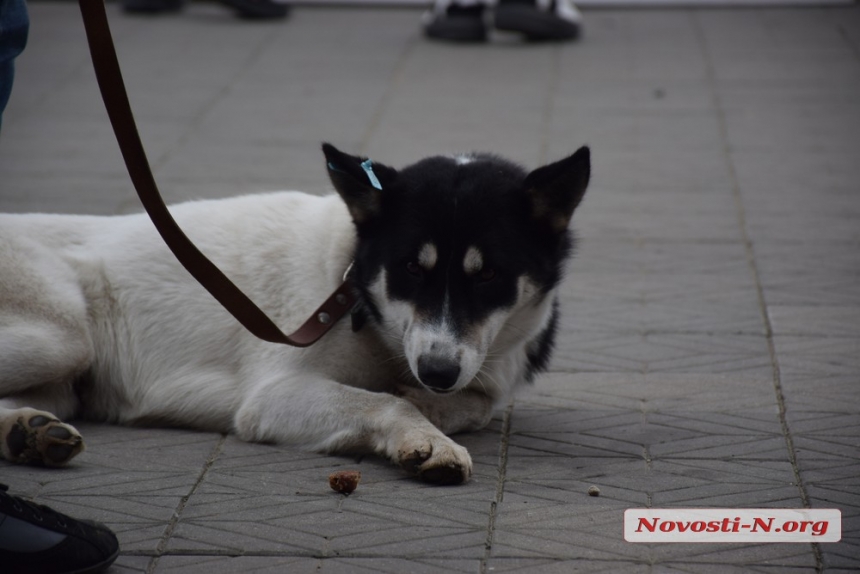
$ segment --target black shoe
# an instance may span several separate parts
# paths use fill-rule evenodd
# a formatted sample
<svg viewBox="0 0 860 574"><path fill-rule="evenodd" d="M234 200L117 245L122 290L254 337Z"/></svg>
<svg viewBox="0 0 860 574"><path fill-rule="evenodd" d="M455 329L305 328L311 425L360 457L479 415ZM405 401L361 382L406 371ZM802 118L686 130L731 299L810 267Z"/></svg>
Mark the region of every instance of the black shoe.
<svg viewBox="0 0 860 574"><path fill-rule="evenodd" d="M240 18L251 19L284 19L289 13L291 7L287 4L276 2L269 0L221 0L222 3L234 9Z"/></svg>
<svg viewBox="0 0 860 574"><path fill-rule="evenodd" d="M76 520L44 506L7 494L8 486L0 484L0 571L4 574L88 574L102 571L115 561L119 553L119 544L115 535L104 525L94 521Z"/></svg>
<svg viewBox="0 0 860 574"><path fill-rule="evenodd" d="M180 11L184 6L184 0L122 0L122 6L124 11L129 13L144 14L152 14L176 12Z"/></svg>
<svg viewBox="0 0 860 574"><path fill-rule="evenodd" d="M499 30L522 33L531 41L573 40L580 35L582 20L581 14L570 0L501 0L495 11L495 27Z"/></svg>
<svg viewBox="0 0 860 574"><path fill-rule="evenodd" d="M430 38L461 42L482 42L487 40L487 27L484 19L485 5L481 4L469 6L462 6L452 3L447 5L437 2L435 6L422 17L425 34Z"/></svg>

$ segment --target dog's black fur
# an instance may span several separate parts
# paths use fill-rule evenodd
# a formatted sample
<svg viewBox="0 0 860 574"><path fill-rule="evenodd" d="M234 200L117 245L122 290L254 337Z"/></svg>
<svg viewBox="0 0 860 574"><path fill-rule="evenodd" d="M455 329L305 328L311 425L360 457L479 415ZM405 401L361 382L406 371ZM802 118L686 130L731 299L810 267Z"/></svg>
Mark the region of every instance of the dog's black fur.
<svg viewBox="0 0 860 574"><path fill-rule="evenodd" d="M383 267L387 272L389 298L409 302L422 314L438 314L447 291L457 334L463 336L470 325L482 322L492 311L514 306L517 296L517 278L526 276L546 295L562 280L563 266L574 246L574 236L566 223L582 199L590 176L590 151L585 146L570 157L528 173L523 167L492 154L472 154L463 158L438 156L427 158L400 170L375 162L371 165L382 189L375 189L361 165L367 158L346 155L327 143L323 148L334 185L350 206L359 238L353 275L361 294L361 308L378 321L381 315L367 288ZM525 378L529 381L548 366L559 321L559 307L556 300L547 327L528 345ZM478 246L492 275L466 276L455 269L470 246ZM422 244L434 244L444 265L428 273L410 266ZM568 217L558 220L558 213L566 213Z"/></svg>

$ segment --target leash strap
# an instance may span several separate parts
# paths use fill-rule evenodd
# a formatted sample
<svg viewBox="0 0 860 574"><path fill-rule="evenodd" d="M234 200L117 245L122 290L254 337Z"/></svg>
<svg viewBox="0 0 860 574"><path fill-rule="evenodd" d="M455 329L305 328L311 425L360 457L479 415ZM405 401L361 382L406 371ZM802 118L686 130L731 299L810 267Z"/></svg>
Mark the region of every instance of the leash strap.
<svg viewBox="0 0 860 574"><path fill-rule="evenodd" d="M354 306L356 301L347 280L324 302L302 326L292 334L286 336L265 313L261 310L198 249L183 232L170 213L159 193L135 124L111 35L103 0L79 0L89 46L98 84L125 163L133 184L144 207L164 241L187 271L252 334L265 341L304 348L314 343Z"/></svg>

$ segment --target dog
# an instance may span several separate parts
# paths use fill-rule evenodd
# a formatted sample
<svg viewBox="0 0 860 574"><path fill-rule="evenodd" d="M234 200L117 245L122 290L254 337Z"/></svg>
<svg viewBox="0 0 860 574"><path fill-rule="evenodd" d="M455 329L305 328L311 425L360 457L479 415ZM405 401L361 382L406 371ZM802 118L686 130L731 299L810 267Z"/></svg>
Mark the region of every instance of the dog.
<svg viewBox="0 0 860 574"><path fill-rule="evenodd" d="M285 192L181 203L171 208L173 216L195 244L284 329L298 327L340 283L346 269L357 301L349 321L341 321L314 346L301 349L262 342L245 331L174 259L145 214L107 217L39 214L0 215L0 452L7 461L62 467L85 448L80 433L64 420L80 419L127 425L168 426L236 434L242 440L293 444L312 451L332 453L377 453L430 483L455 484L467 481L473 469L469 453L447 435L481 429L489 422L495 408L508 403L515 388L547 367L559 319L558 291L574 241L568 224L591 178L589 148L529 172L507 160L488 154L429 157L400 170L322 145L335 195L322 196Z"/></svg>

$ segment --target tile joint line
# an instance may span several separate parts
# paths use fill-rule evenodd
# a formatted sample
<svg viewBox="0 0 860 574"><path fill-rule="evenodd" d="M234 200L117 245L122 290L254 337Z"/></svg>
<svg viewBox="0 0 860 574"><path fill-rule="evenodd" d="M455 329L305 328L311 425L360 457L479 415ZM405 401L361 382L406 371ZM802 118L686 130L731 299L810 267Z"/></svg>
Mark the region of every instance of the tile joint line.
<svg viewBox="0 0 860 574"><path fill-rule="evenodd" d="M735 204L742 241L746 257L754 282L772 370L774 392L779 412L778 417L786 446L787 454L802 503L805 508L811 508L811 502L799 469L796 451L786 415L786 405L781 380L780 368L774 342L774 333L768 313L767 304L756 259L752 240L749 234L744 205L736 169L733 161L726 122L725 110L717 88L713 62L707 46L707 41L697 12L691 10L690 15L705 65L707 81L718 120L722 151L731 182L733 199ZM816 572L823 572L824 568L822 552L818 543L811 544L816 566Z"/></svg>
<svg viewBox="0 0 860 574"><path fill-rule="evenodd" d="M222 452L227 438L227 434L222 434L210 453L195 481L188 493L181 498L168 523L163 534L156 547L155 554L150 561L145 574L153 574L157 570L157 566L160 558L165 552L168 543L173 533L188 502L202 484L206 476L211 468L220 456Z"/></svg>
<svg viewBox="0 0 860 574"><path fill-rule="evenodd" d="M515 403L511 401L505 410L503 417L499 450L499 456L498 477L494 499L490 505L484 555L480 563L480 570L481 574L487 574L488 570L488 563L491 553L495 530L495 525L499 504L503 499L507 465L511 423L511 416Z"/></svg>

